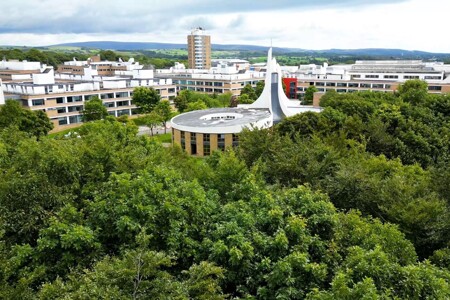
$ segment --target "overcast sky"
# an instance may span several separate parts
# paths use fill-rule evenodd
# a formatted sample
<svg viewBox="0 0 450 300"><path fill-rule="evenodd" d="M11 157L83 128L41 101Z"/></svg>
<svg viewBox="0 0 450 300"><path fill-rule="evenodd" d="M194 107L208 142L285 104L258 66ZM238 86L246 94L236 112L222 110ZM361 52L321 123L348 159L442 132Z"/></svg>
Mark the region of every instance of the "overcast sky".
<svg viewBox="0 0 450 300"><path fill-rule="evenodd" d="M221 44L245 44L269 46L271 39L273 46L309 49L400 48L408 50L419 50L450 53L450 39L448 33L450 26L450 0L264 0L72 0L14 0L2 2L0 10L0 45L41 46L70 42L93 41L120 41L186 43L186 37L191 28L199 26L206 28L211 37L212 43Z"/></svg>

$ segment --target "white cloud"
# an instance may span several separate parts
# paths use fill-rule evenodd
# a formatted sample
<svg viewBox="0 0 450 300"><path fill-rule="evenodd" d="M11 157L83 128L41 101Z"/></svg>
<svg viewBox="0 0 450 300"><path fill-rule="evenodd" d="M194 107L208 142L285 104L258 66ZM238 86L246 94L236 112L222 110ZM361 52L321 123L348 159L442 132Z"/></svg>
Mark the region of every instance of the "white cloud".
<svg viewBox="0 0 450 300"><path fill-rule="evenodd" d="M372 1L364 0L322 1L283 0L277 1L278 10L272 1L244 1L230 0L226 7L220 6L221 1L209 0L182 1L178 0L150 2L136 0L129 3L102 0L92 1L85 0L77 1L61 0L56 6L53 0L37 1L17 0L7 6L3 5L0 21L0 45L27 45L32 46L47 45L67 42L101 40L185 43L190 28L196 26L206 27L214 43L223 44L251 44L268 46L272 38L274 46L311 49L348 48L401 48L409 50L422 50L436 52L450 52L450 44L443 33L447 27L447 15L450 10L450 3L444 0ZM29 9L19 9L22 5ZM214 3L216 9L210 10Z"/></svg>

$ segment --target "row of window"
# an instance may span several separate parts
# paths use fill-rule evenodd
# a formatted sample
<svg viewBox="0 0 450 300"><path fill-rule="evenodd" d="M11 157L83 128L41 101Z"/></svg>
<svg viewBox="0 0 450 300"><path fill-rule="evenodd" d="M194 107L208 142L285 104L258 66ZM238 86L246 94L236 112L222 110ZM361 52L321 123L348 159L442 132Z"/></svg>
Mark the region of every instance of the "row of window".
<svg viewBox="0 0 450 300"><path fill-rule="evenodd" d="M82 122L82 116L80 115L74 115L72 116L67 116L56 118L57 122L58 120L58 125L64 125L80 123ZM138 109L122 109L124 110L108 111L109 115L111 115L117 117L124 115L134 115L138 113ZM82 111L83 107L84 106L75 106L71 107L67 107L69 112L76 111ZM63 108L58 108L58 113L61 113L66 112L66 107L61 107Z"/></svg>
<svg viewBox="0 0 450 300"><path fill-rule="evenodd" d="M211 86L220 87L224 86L224 83L222 82L211 82L205 81L207 82L201 81L200 81L182 80L174 80L174 83L188 85L192 85L207 86Z"/></svg>
<svg viewBox="0 0 450 300"><path fill-rule="evenodd" d="M314 85L317 87L321 87L325 86L330 87L337 87L364 88L371 88L390 89L391 85L389 84L367 83L356 83L348 82L350 83L342 82L337 82L339 83L331 82L310 82L310 85ZM302 87L298 87L297 90L299 91L303 91L307 88Z"/></svg>
<svg viewBox="0 0 450 300"><path fill-rule="evenodd" d="M428 75L423 77L425 78L423 79L434 80L441 80L442 78L442 76L432 76ZM380 75L374 74L367 74L369 75L364 75L364 78L371 79L381 78L380 77ZM398 79L399 77L399 75L383 75L382 79ZM421 78L417 75L405 75L404 74L403 79L418 79ZM361 75L352 75L352 78L355 79L361 78Z"/></svg>
<svg viewBox="0 0 450 300"><path fill-rule="evenodd" d="M203 136L203 155L206 156L210 155L211 151L211 134L206 134L198 133ZM191 132L189 133L190 139L190 143L191 155L198 155L197 148L197 133ZM225 134L217 134L217 149L224 151L225 147ZM180 132L181 142L181 146L183 150L186 150L186 133L182 131ZM232 134L232 146L236 146L239 140L238 134ZM174 134L172 131L172 136Z"/></svg>

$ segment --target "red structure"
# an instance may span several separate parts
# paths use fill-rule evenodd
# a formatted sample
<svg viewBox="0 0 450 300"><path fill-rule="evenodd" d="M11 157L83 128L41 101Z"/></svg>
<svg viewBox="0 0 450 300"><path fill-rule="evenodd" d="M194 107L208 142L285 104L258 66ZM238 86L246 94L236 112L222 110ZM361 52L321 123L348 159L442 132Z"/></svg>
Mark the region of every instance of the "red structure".
<svg viewBox="0 0 450 300"><path fill-rule="evenodd" d="M285 92L286 96L290 99L296 99L297 89L297 79L295 78L282 78L283 82L285 86Z"/></svg>

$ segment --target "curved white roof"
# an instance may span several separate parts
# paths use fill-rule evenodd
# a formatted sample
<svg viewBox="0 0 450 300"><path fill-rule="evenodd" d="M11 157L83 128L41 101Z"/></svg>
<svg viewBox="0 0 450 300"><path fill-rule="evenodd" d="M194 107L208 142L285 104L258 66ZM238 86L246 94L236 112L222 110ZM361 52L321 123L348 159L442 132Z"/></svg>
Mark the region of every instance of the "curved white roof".
<svg viewBox="0 0 450 300"><path fill-rule="evenodd" d="M268 127L272 126L272 117L269 109L257 109L241 108L215 108L204 110L200 110L184 113L174 117L171 121L173 128L183 131L202 133L240 133L244 127L256 126L259 127Z"/></svg>

